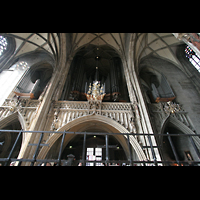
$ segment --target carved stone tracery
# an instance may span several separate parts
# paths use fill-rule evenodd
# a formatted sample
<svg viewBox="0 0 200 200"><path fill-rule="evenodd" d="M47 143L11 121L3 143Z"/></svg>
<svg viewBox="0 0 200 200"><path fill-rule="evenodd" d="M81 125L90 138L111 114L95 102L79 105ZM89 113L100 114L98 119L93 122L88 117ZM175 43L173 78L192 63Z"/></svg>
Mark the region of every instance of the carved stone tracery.
<svg viewBox="0 0 200 200"><path fill-rule="evenodd" d="M174 109L172 106L172 108L168 106L171 105L167 102L162 102L154 104L149 104L150 109L152 114L151 113L152 118L156 118L155 123L158 134L161 130L162 126L166 120L170 115L175 118L181 122L189 128L194 132L195 132L195 130L188 115L186 111L182 109L179 105L174 103ZM168 109L166 109L167 107ZM171 111L170 109L171 108Z"/></svg>
<svg viewBox="0 0 200 200"><path fill-rule="evenodd" d="M29 129L31 122L33 121L39 107L40 103L41 102L37 100L23 99L6 99L3 104L4 105L0 106L0 120L1 120L16 112L19 112L23 118L25 122L26 129Z"/></svg>
<svg viewBox="0 0 200 200"><path fill-rule="evenodd" d="M95 115L99 115L107 117L119 123L125 127L128 131L132 132L136 132L135 120L134 107L131 103L113 102L103 102L99 100L95 101L96 100L90 100L86 102L80 101L56 101L51 104L50 110L48 114L49 116L49 120L53 119L51 125L51 130L56 130L60 128L64 125L71 121L84 116ZM16 112L19 112L23 118L25 122L27 131L30 127L30 125L34 119L35 115L36 115L41 103L39 100L23 99L6 99L4 103L0 108L0 120Z"/></svg>
<svg viewBox="0 0 200 200"><path fill-rule="evenodd" d="M135 124L133 111L132 104L130 103L113 103L109 102L109 103L99 101L91 100L86 102L82 102L74 101L75 102L67 101L58 101L55 103L54 110L54 119L52 123L52 130L56 130L58 129L67 123L80 117L90 115L100 115L111 118L112 119L116 121L125 127L128 131L132 132L132 131L136 132L134 123ZM59 112L56 111L59 109Z"/></svg>

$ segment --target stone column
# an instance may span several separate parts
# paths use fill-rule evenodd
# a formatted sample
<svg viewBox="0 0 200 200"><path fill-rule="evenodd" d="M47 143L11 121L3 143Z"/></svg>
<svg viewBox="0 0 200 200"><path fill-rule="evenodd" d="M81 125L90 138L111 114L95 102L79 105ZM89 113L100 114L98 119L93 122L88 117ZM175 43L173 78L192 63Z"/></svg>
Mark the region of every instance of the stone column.
<svg viewBox="0 0 200 200"><path fill-rule="evenodd" d="M134 51L133 53L134 48L134 44L133 40L130 40L129 51L128 57L127 61L123 60L123 65L129 93L130 100L134 105L136 121L137 131L139 133L147 133L151 134L154 133L153 130L151 123L150 118L146 104L142 93L141 88L136 71L136 66L134 66ZM143 145L149 146L148 138L144 137L140 137L141 141L142 141ZM147 149L146 153L148 158L153 160L153 158L150 150ZM155 149L155 153L158 161L159 159L160 161L160 155L157 149ZM152 140L153 146L157 146L155 139L154 137Z"/></svg>
<svg viewBox="0 0 200 200"><path fill-rule="evenodd" d="M62 85L64 85L63 81L63 75L67 75L68 70L66 70L66 62L67 58L66 51L66 41L65 34L61 35L60 39L61 41L61 45L62 43L60 54L60 59L58 63L50 81L50 83L45 95L44 95L43 99L40 104L36 115L34 120L31 125L29 130L37 131L38 130L44 130L44 129L46 122L47 116L50 106L55 97L57 101L57 99L60 94L60 89L62 92ZM29 142L31 143L35 143L39 142L40 134L38 134L30 133L26 138L25 142L24 142L19 154L18 158L32 158L35 151L36 146L28 146ZM26 165L30 165L30 163L26 163ZM53 94L57 93L56 94L56 95Z"/></svg>

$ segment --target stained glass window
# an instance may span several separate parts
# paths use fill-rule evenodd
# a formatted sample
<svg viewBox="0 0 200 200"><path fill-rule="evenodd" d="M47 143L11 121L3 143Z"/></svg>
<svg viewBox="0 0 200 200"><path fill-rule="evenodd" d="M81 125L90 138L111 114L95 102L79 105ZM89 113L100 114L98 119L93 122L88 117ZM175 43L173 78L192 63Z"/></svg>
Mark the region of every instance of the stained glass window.
<svg viewBox="0 0 200 200"><path fill-rule="evenodd" d="M28 66L27 62L21 61L17 63L16 63L9 68L9 70L13 70L17 69L24 70L30 67Z"/></svg>
<svg viewBox="0 0 200 200"><path fill-rule="evenodd" d="M185 49L185 55L197 70L200 72L200 59L191 48L192 47L187 46Z"/></svg>
<svg viewBox="0 0 200 200"><path fill-rule="evenodd" d="M28 66L28 64L26 62L22 61L18 63L17 63L16 67L23 70L27 68Z"/></svg>
<svg viewBox="0 0 200 200"><path fill-rule="evenodd" d="M102 159L102 148L87 148L87 160L92 161L96 161L94 160L98 161L101 161ZM86 166L94 166L94 164L95 163L86 163ZM97 166L101 166L103 164L101 163L96 163L95 165Z"/></svg>
<svg viewBox="0 0 200 200"><path fill-rule="evenodd" d="M0 57L7 48L7 41L5 37L1 36L0 37Z"/></svg>

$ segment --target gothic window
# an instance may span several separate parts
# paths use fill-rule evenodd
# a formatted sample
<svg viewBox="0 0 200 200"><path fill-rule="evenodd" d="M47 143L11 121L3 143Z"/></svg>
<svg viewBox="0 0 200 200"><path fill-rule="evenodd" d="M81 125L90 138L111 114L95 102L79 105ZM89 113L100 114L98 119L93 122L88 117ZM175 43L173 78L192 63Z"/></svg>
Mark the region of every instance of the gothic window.
<svg viewBox="0 0 200 200"><path fill-rule="evenodd" d="M13 70L17 69L24 70L28 68L28 63L23 61L21 61L13 65L9 68L9 70Z"/></svg>
<svg viewBox="0 0 200 200"><path fill-rule="evenodd" d="M96 161L94 160L98 161L101 161L102 159L102 148L87 148L87 160L92 161ZM86 166L94 166L94 163L86 163ZM101 166L101 163L96 163L96 166Z"/></svg>
<svg viewBox="0 0 200 200"><path fill-rule="evenodd" d="M200 59L191 48L192 47L186 46L185 51L185 55L193 66L200 72Z"/></svg>
<svg viewBox="0 0 200 200"><path fill-rule="evenodd" d="M28 65L27 62L22 61L18 63L16 67L19 69L24 69L22 70L27 69Z"/></svg>
<svg viewBox="0 0 200 200"><path fill-rule="evenodd" d="M7 41L5 37L1 36L0 37L0 57L7 48Z"/></svg>
<svg viewBox="0 0 200 200"><path fill-rule="evenodd" d="M185 137L181 138L180 136L172 136L171 139L171 141L173 145L179 160L182 161L186 161L184 162L195 160L196 158L196 156L190 144L189 138ZM172 150L171 150L169 141L167 137L163 137L162 149L163 155L164 160L168 160L171 161L175 160L175 157ZM184 135L185 133L180 130L180 129L170 122L168 121L165 128L163 133L165 134L169 133L170 134L177 134Z"/></svg>

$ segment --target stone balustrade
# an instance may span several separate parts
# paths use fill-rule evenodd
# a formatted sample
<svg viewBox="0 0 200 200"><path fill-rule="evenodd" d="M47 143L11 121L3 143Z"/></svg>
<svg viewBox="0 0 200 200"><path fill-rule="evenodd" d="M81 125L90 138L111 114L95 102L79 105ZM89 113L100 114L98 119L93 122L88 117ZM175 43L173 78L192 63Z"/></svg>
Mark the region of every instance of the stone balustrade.
<svg viewBox="0 0 200 200"><path fill-rule="evenodd" d="M64 125L71 121L83 116L92 115L101 115L112 119L124 126L128 131L132 132L136 132L133 107L131 103L119 102L107 102L95 101L91 100L89 101L56 101L53 105L53 120L51 126L51 130L56 130L60 128ZM40 100L22 99L6 99L2 106L0 106L0 120L1 120L14 113L19 112L24 119L26 126L27 131L30 126L29 126L33 120L36 114L40 104Z"/></svg>
<svg viewBox="0 0 200 200"><path fill-rule="evenodd" d="M92 115L100 115L111 118L112 119L116 121L125 127L129 132L135 131L135 127L133 123L134 114L133 112L132 103L112 102L91 101L93 100L85 102L81 101L58 101L55 103L54 110L54 120L52 124L52 130L56 130L64 125L69 122L83 116Z"/></svg>

